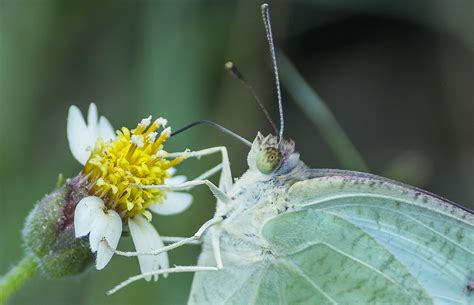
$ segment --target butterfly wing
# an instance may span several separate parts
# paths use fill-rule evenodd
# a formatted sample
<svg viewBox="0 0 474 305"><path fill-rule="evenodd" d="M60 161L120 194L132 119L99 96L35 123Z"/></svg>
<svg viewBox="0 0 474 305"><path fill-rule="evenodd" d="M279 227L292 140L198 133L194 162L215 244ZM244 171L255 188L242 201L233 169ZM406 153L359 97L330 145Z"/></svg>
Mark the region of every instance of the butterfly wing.
<svg viewBox="0 0 474 305"><path fill-rule="evenodd" d="M329 305L334 304L327 300L322 290L315 290L314 285L307 281L302 281L300 273L295 271L289 271L286 266L270 261L249 262L222 249L222 257L225 268L220 271L195 273L188 305L241 305L245 304L262 305ZM211 249L205 248L202 252L199 261L199 265L211 266L216 264Z"/></svg>
<svg viewBox="0 0 474 305"><path fill-rule="evenodd" d="M190 296L188 301L188 305L205 304L213 305L236 304L252 304L251 301L255 296L256 287L258 288L261 276L260 265L250 264L234 256L230 253L222 249L221 253L225 269L213 272L198 272L194 274L193 282ZM200 256L198 265L205 266L215 266L216 263L211 249L205 243Z"/></svg>
<svg viewBox="0 0 474 305"><path fill-rule="evenodd" d="M333 304L474 304L474 293L470 287L474 278L474 216L469 212L457 207L445 200L423 191L372 175L338 171L326 172L322 171L319 177L295 183L289 190L290 205L294 206L293 211L271 219L264 227L263 234L273 247L278 261L275 265L287 267L287 273L300 274L300 282L310 283L316 291L324 293L325 299Z"/></svg>
<svg viewBox="0 0 474 305"><path fill-rule="evenodd" d="M225 269L218 272L195 273L189 304L255 304L262 305L279 304L283 305L342 304L360 305L401 304L474 304L474 293L469 288L474 276L474 218L471 212L462 209L443 199L424 191L373 175L335 170L317 170L312 173L314 178L294 183L288 191L290 210L271 219L264 225L262 234L269 244L270 253L260 261L246 261L226 249L221 249ZM198 265L211 266L215 264L212 252L207 245L203 250Z"/></svg>

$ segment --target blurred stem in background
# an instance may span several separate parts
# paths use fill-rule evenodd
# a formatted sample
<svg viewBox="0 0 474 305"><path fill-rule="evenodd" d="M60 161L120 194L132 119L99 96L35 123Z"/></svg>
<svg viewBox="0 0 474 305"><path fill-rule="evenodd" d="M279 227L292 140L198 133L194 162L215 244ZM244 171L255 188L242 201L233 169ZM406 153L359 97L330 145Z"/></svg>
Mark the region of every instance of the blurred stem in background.
<svg viewBox="0 0 474 305"><path fill-rule="evenodd" d="M4 276L0 280L0 305L4 304L9 298L12 295L20 288L23 286L26 281L34 276L38 270L38 265L33 256L29 255L24 258Z"/></svg>
<svg viewBox="0 0 474 305"><path fill-rule="evenodd" d="M278 55L282 81L283 84L294 100L301 109L320 130L321 134L332 150L341 164L343 168L368 172L369 170L367 165L357 149L350 140L330 110L316 92L311 88L284 54L280 51Z"/></svg>

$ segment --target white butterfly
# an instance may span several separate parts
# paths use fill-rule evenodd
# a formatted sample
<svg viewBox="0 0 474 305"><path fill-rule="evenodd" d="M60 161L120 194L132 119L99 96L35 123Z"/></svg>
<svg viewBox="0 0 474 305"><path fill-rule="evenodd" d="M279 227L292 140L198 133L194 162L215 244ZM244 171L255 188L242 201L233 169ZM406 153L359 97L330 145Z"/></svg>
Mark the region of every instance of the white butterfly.
<svg viewBox="0 0 474 305"><path fill-rule="evenodd" d="M218 199L215 216L201 227L195 235L148 254L155 255L198 240L203 240L202 251L197 266L182 266L158 271L152 274L187 272L196 272L188 304L391 304L474 304L474 214L447 200L422 190L370 174L332 169L310 169L300 159L293 142L283 139L283 118L278 136L257 134L247 158L249 170L233 184L226 148L218 147L187 154L196 157L218 152L222 154L223 162L200 178L171 188L175 190L186 190L197 185L206 184ZM262 9L275 70L278 98L281 113L281 102L277 68L267 5L263 5ZM222 172L218 187L206 178L222 167ZM112 289L110 293L146 276L146 274L133 277ZM132 252L127 255L138 255Z"/></svg>

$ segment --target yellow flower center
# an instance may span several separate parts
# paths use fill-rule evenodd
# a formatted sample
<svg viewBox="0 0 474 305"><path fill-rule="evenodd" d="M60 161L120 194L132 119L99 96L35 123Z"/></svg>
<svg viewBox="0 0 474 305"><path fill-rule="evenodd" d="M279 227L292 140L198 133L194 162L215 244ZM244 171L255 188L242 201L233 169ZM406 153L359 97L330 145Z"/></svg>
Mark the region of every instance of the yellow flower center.
<svg viewBox="0 0 474 305"><path fill-rule="evenodd" d="M136 129L130 130L124 127L117 133L117 137L112 141L105 142L101 139L97 140L96 144L83 170L83 174L88 180L91 186L89 193L103 199L107 207L116 211L125 219L141 214L151 220L151 214L147 209L150 205L162 201L165 197L163 190L155 189L143 189L140 185L162 185L165 178L169 177L168 169L182 162L185 158L181 157L170 160L165 159L167 154L163 149L163 144L170 136L170 129L166 128L159 134L155 131L166 124L166 120L160 118L151 123L151 117L141 121Z"/></svg>

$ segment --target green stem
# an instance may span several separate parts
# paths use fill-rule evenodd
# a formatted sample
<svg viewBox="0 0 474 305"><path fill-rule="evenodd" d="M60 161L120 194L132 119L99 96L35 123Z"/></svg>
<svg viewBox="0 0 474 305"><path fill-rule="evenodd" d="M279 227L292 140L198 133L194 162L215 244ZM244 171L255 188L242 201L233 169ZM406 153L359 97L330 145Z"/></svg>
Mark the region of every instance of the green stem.
<svg viewBox="0 0 474 305"><path fill-rule="evenodd" d="M324 102L303 78L292 64L281 51L279 54L279 64L281 71L282 82L297 104L318 128L321 134L332 150L343 167L354 170L368 171L368 167L361 155L337 121L333 114Z"/></svg>
<svg viewBox="0 0 474 305"><path fill-rule="evenodd" d="M20 288L23 286L26 281L32 277L36 273L38 269L38 265L33 256L30 255L25 257L5 275L0 279L0 305L5 304L8 299Z"/></svg>

